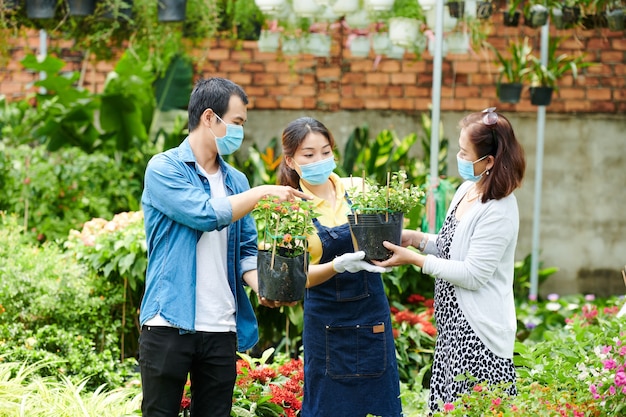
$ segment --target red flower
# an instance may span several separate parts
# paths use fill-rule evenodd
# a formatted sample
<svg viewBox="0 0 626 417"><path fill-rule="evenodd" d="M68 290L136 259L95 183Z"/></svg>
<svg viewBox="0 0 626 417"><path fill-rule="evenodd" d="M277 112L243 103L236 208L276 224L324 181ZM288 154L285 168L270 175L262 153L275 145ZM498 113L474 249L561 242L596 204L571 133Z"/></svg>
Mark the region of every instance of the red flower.
<svg viewBox="0 0 626 417"><path fill-rule="evenodd" d="M426 299L422 295L418 294L412 294L407 298L407 302L411 304L418 305L425 301Z"/></svg>

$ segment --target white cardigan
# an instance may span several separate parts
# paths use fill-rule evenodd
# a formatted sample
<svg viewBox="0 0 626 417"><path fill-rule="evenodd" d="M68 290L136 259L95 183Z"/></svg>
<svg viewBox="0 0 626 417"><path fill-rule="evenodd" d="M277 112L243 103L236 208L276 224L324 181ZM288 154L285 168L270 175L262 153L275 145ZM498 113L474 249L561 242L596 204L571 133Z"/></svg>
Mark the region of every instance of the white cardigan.
<svg viewBox="0 0 626 417"><path fill-rule="evenodd" d="M478 201L467 211L458 223L455 234L451 243L449 260L437 257L436 234L429 234L428 243L424 251L427 255L422 269L424 273L447 280L454 285L459 306L470 325L482 342L497 356L505 358L512 358L516 331L516 316L513 289L515 251L519 227L519 214L515 195L511 194L499 200L491 200L485 203ZM448 211L447 217L465 194L472 183L468 181L462 184L455 194Z"/></svg>

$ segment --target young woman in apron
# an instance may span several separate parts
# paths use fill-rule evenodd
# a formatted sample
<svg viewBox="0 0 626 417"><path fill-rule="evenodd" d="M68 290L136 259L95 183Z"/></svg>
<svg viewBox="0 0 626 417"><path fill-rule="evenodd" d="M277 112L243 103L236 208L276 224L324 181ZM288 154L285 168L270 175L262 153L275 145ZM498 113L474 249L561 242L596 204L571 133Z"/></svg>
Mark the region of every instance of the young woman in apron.
<svg viewBox="0 0 626 417"><path fill-rule="evenodd" d="M383 417L398 417L402 415L395 348L391 325L390 310L380 274L384 269L363 261L364 252L354 252L347 216L350 207L342 180L333 172L335 165L333 150L334 142L332 135L325 126L315 119L304 117L291 122L284 130L282 140L284 158L279 171L279 183L296 187L314 197L315 209L320 216L313 221L318 233L308 237L311 260L304 303L304 394L301 417L364 417L368 414Z"/></svg>

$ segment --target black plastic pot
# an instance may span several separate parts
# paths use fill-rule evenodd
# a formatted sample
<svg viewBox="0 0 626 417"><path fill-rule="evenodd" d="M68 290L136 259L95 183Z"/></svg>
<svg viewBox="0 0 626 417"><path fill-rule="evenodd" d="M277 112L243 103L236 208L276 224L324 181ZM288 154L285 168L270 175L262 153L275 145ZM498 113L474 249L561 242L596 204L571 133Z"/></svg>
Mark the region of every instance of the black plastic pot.
<svg viewBox="0 0 626 417"><path fill-rule="evenodd" d="M553 87L529 87L531 102L532 105L541 106L546 106L550 104L553 91Z"/></svg>
<svg viewBox="0 0 626 417"><path fill-rule="evenodd" d="M158 22L171 22L184 21L186 14L186 6L187 0L158 0Z"/></svg>
<svg viewBox="0 0 626 417"><path fill-rule="evenodd" d="M516 27L519 25L519 21L521 14L519 11L515 11L512 15L508 12L503 12L503 24L508 27Z"/></svg>
<svg viewBox="0 0 626 417"><path fill-rule="evenodd" d="M68 7L69 11L69 15L74 16L85 16L93 14L95 10L96 2L95 0L67 0Z"/></svg>
<svg viewBox="0 0 626 417"><path fill-rule="evenodd" d="M57 4L57 0L26 0L26 7L27 17L30 19L49 19L54 17Z"/></svg>
<svg viewBox="0 0 626 417"><path fill-rule="evenodd" d="M476 4L476 17L480 19L486 19L492 16L493 12L493 5L491 1L478 1Z"/></svg>
<svg viewBox="0 0 626 417"><path fill-rule="evenodd" d="M355 251L365 251L365 260L386 260L393 254L382 245L385 240L395 244L400 244L403 226L403 213L382 214L379 213L375 214L349 214L348 218L355 248Z"/></svg>
<svg viewBox="0 0 626 417"><path fill-rule="evenodd" d="M607 23L608 27L611 31L620 31L624 30L625 26L625 15L623 9L615 9L606 12Z"/></svg>
<svg viewBox="0 0 626 417"><path fill-rule="evenodd" d="M563 5L561 9L563 17L563 21L566 25L577 24L580 19L581 10L579 6L569 6Z"/></svg>
<svg viewBox="0 0 626 417"><path fill-rule="evenodd" d="M501 83L498 87L499 100L504 103L519 103L523 86L521 83Z"/></svg>
<svg viewBox="0 0 626 417"><path fill-rule="evenodd" d="M116 10L114 9L108 8L103 15L103 18L108 19L128 20L132 19L133 0L124 0L127 6L123 6Z"/></svg>
<svg viewBox="0 0 626 417"><path fill-rule="evenodd" d="M536 28L540 27L546 24L548 20L549 14L549 10L545 6L539 5L535 5L530 8L529 14L525 16L524 24L529 27Z"/></svg>
<svg viewBox="0 0 626 417"><path fill-rule="evenodd" d="M463 1L452 1L447 3L449 9L449 13L451 17L457 18L461 18L464 16L464 12L465 2Z"/></svg>
<svg viewBox="0 0 626 417"><path fill-rule="evenodd" d="M298 301L303 298L305 289L308 270L308 251L302 254L294 257L286 256L277 252L274 256L272 265L272 251L258 250L257 270L259 282L259 295L270 300L289 302Z"/></svg>

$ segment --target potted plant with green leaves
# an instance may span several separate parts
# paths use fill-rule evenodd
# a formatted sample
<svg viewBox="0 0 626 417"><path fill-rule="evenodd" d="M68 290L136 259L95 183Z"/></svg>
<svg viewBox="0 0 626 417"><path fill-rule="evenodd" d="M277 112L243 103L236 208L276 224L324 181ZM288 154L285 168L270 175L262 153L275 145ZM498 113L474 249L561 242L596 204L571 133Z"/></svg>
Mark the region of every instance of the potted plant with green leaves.
<svg viewBox="0 0 626 417"><path fill-rule="evenodd" d="M259 283L259 294L263 297L273 300L289 302L297 301L303 298L308 270L309 256L307 242L307 237L316 231L312 221L316 215L311 202L302 200L281 202L276 196L268 196L258 202L252 212L259 230L259 247L257 268Z"/></svg>
<svg viewBox="0 0 626 417"><path fill-rule="evenodd" d="M543 64L540 59L532 55L530 57L530 64L528 76L531 82L530 92L531 104L536 105L550 105L553 91L558 90L558 81L570 73L575 80L577 78L579 69L593 65L593 63L585 61L585 54L582 54L574 56L566 53L557 54L561 38L552 38L549 43L547 58L547 64Z"/></svg>
<svg viewBox="0 0 626 417"><path fill-rule="evenodd" d="M521 14L519 7L522 0L508 0L506 8L502 11L503 17L503 22L504 26L511 27L516 27L519 25L519 21Z"/></svg>
<svg viewBox="0 0 626 417"><path fill-rule="evenodd" d="M611 1L607 6L606 12L606 16L608 27L611 31L623 31L625 26L626 18L625 20L624 6L621 0Z"/></svg>
<svg viewBox="0 0 626 417"><path fill-rule="evenodd" d="M384 260L390 257L392 253L383 246L383 241L389 241L396 244L400 244L405 214L420 206L424 192L420 187L408 183L406 171L400 171L387 174L387 184L382 186L372 181L365 179L361 187L350 187L347 192L352 205L352 213L348 215L349 224L356 250L365 251L365 260Z"/></svg>
<svg viewBox="0 0 626 417"><path fill-rule="evenodd" d="M551 19L557 29L563 29L570 28L577 24L580 18L581 12L580 6L578 5L576 0L565 0L551 9Z"/></svg>
<svg viewBox="0 0 626 417"><path fill-rule="evenodd" d="M420 35L420 27L424 19L424 15L420 5L417 0L395 0L391 13L391 17L389 20L389 35L390 39L393 44L407 48L413 48Z"/></svg>
<svg viewBox="0 0 626 417"><path fill-rule="evenodd" d="M522 41L516 40L509 43L506 53L502 53L492 45L487 43L489 47L494 53L497 58L495 62L499 65L498 93L500 102L511 103L519 103L524 81L527 78L529 70L528 66L529 64L532 48L529 43L529 38L525 37Z"/></svg>

